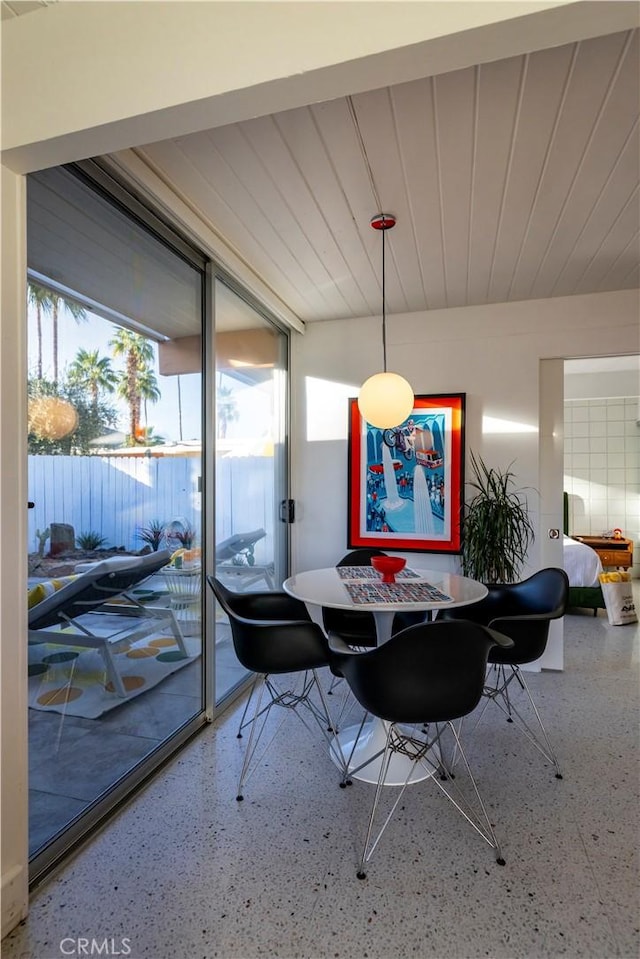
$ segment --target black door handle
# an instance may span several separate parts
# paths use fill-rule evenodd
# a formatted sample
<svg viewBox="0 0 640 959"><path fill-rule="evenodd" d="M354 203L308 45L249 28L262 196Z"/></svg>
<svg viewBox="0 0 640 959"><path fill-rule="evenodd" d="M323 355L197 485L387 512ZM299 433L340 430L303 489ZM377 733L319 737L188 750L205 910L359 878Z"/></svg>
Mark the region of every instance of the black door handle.
<svg viewBox="0 0 640 959"><path fill-rule="evenodd" d="M281 500L280 507L280 520L284 523L293 523L295 519L295 501L292 499Z"/></svg>

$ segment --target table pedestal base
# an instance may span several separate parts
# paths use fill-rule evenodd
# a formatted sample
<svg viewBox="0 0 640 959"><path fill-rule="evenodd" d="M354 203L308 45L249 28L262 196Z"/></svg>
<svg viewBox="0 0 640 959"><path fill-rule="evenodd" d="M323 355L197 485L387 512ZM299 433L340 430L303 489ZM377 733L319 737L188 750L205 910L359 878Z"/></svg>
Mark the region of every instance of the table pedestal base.
<svg viewBox="0 0 640 959"><path fill-rule="evenodd" d="M340 754L340 749L345 760L349 760L349 776L357 780L378 784L387 734L387 726L383 721L375 719L365 723L358 739L359 725L350 726L343 730L335 737L341 745L339 749L334 740L330 748L330 757L339 768L343 769L343 761ZM391 758L384 785L403 786L412 766L411 759L396 753ZM415 764L409 780L411 784L422 781L434 775L433 771L420 764ZM381 753L375 760L371 758L377 754ZM367 763L360 769L363 763Z"/></svg>

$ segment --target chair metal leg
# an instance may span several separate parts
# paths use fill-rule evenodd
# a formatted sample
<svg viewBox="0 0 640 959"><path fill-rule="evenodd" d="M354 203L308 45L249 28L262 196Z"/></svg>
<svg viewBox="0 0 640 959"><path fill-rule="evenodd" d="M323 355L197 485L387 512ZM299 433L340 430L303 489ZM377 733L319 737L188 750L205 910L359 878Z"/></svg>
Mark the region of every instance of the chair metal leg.
<svg viewBox="0 0 640 959"><path fill-rule="evenodd" d="M416 765L424 765L433 781L462 816L495 852L496 861L500 866L505 864L501 849L453 723L448 722L444 724L434 724L435 733L426 725L422 733L409 736L403 734L397 724L389 724L381 767L372 808L369 819L365 841L357 875L360 880L366 878L365 864L369 861L409 784ZM399 792L375 839L371 842L374 822L388 770L394 751L412 759L406 780L400 787ZM471 783L475 798L475 805L471 804L463 795L448 767L443 761L442 736L445 728L450 728L454 738L456 754L461 758ZM444 771L444 780L438 777Z"/></svg>
<svg viewBox="0 0 640 959"><path fill-rule="evenodd" d="M336 732L351 724L350 719L352 713L356 710L360 711L360 705L354 697L348 684L344 682L344 690L340 693L340 697L333 711L333 727Z"/></svg>
<svg viewBox="0 0 640 959"><path fill-rule="evenodd" d="M481 837L494 849L496 861L499 865L505 865L500 846L491 823L477 785L453 722L446 723L453 735L456 743L456 752L460 755L473 789L478 807L474 809L462 795L458 785L451 777L443 781L437 777L433 777L435 783L460 813ZM442 731L437 727L438 731L437 735L439 741Z"/></svg>
<svg viewBox="0 0 640 959"><path fill-rule="evenodd" d="M249 692L238 728L237 738L242 738L242 731L248 723L245 723L245 718L259 678L256 674L250 686ZM252 722L252 719L247 722Z"/></svg>
<svg viewBox="0 0 640 959"><path fill-rule="evenodd" d="M305 681L300 700L300 705L304 706L313 716L325 738L329 743L334 732L334 723L328 705L324 691L318 677L317 670L313 669L311 671L311 678L305 675ZM321 705L321 709L316 705L310 697L315 686L317 690Z"/></svg>
<svg viewBox="0 0 640 959"><path fill-rule="evenodd" d="M371 857L406 788L413 769L411 765L407 779L401 788L399 794L379 832L373 844L369 847L375 817L385 780L393 753L391 742L395 732L394 724L390 724L387 732L387 736L372 808L369 819L361 860L357 874L357 879L366 879L366 874L364 870L365 864Z"/></svg>
<svg viewBox="0 0 640 959"><path fill-rule="evenodd" d="M354 754L364 727L370 715L365 712L358 726L357 732L353 740L347 756L337 735L334 739L330 748L331 752L338 760L341 764L342 768L342 779L339 784L341 789L352 784L352 776L356 774L362 769L369 765L383 754L383 749L368 758L362 763L356 766L351 766ZM339 754L336 756L336 750Z"/></svg>
<svg viewBox="0 0 640 959"><path fill-rule="evenodd" d="M463 717L458 720L458 736L460 736L464 727L466 727L465 720L473 718L473 724L470 729L466 730L465 735L466 740L470 740L473 736L480 723L489 704L489 699L483 696L483 701L481 707L468 717ZM457 745L454 745L451 759L449 763L449 768L453 770L457 762Z"/></svg>
<svg viewBox="0 0 640 959"><path fill-rule="evenodd" d="M282 690L278 685L276 677L269 675L257 675L254 680L248 701L243 712L238 735L244 727L250 726L250 735L244 757L237 790L237 800L242 802L244 785L255 770L266 753L286 718L287 711L291 711L310 732L314 733L314 726L308 720L309 715L319 728L328 746L334 746L334 726L323 689L315 669L296 675L294 685ZM260 754L256 756L257 749L262 741L269 715L274 707L281 707L283 715ZM255 707L251 718L245 719L251 698L255 698ZM316 688L320 702L320 707L311 697ZM266 690L269 701L263 706L263 697Z"/></svg>
<svg viewBox="0 0 640 959"><path fill-rule="evenodd" d="M254 715L249 722L251 728L248 743L245 752L241 771L238 783L236 799L241 802L244 798L243 793L243 785L248 777L249 765L262 735L271 704L261 711L260 707L266 684L266 677L257 675L251 689L251 693L243 714L243 720L246 713L249 701L253 695L258 682L260 683ZM262 714L263 720L260 725L257 721ZM240 728L242 730L242 720Z"/></svg>
<svg viewBox="0 0 640 959"><path fill-rule="evenodd" d="M493 686L487 685L484 690L483 695L494 702L507 715L507 721L512 722L526 737L529 741L555 768L555 776L558 780L563 778L558 760L552 747L536 705L522 673L518 666L510 665L510 674L507 674L505 665L499 665L496 669L496 680ZM515 681L526 696L540 729L540 734L536 735L516 706L510 692L510 686Z"/></svg>

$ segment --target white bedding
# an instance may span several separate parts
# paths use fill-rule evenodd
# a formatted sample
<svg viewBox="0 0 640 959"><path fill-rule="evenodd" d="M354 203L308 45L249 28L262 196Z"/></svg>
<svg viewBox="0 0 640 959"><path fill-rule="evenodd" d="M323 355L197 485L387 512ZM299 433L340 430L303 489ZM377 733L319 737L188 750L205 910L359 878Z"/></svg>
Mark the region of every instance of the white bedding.
<svg viewBox="0 0 640 959"><path fill-rule="evenodd" d="M603 569L599 556L592 548L565 535L563 535L563 562L564 568L568 575L570 586L577 586L590 587L599 585L598 575Z"/></svg>

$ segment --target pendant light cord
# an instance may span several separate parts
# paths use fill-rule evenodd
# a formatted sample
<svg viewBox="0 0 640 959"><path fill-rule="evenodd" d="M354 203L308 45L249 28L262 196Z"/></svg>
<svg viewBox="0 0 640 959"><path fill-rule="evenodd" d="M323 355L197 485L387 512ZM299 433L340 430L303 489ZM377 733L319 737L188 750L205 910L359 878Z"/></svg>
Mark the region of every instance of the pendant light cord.
<svg viewBox="0 0 640 959"><path fill-rule="evenodd" d="M395 217L390 214L380 213L371 219L370 225L375 229L382 233L382 334L383 356L383 372L387 374L387 347L386 324L386 239L385 234L387 230L393 228L396 222Z"/></svg>
<svg viewBox="0 0 640 959"><path fill-rule="evenodd" d="M387 373L387 356L386 333L386 311L385 288L385 238L386 228L381 230L382 234L382 332L383 354L383 371Z"/></svg>

